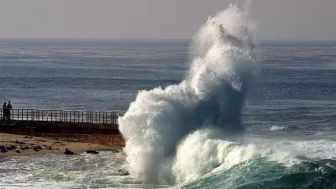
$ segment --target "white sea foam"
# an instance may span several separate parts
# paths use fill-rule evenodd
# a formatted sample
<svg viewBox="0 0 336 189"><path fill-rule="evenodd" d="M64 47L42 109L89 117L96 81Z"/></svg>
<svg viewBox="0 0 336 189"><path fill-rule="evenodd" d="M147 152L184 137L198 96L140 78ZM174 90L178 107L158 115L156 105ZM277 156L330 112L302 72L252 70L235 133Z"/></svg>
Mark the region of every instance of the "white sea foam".
<svg viewBox="0 0 336 189"><path fill-rule="evenodd" d="M201 177L206 174L211 172L216 169L220 169L221 171L229 169L236 165L247 161L259 153L257 147L251 144L245 145L235 142L223 140L219 135L217 129L205 129L203 130L198 130L190 135L179 145L178 150L176 155L176 159L173 165L173 172L176 179L178 183L192 181Z"/></svg>
<svg viewBox="0 0 336 189"><path fill-rule="evenodd" d="M276 131L286 129L286 127L282 126L273 125L270 129L270 131Z"/></svg>
<svg viewBox="0 0 336 189"><path fill-rule="evenodd" d="M247 15L231 4L228 9L218 13L215 17L210 17L195 37L193 48L193 60L185 80L177 85L171 85L164 89L160 87L147 91L140 91L124 116L119 119L120 130L126 140L126 146L124 150L127 155L127 159L130 174L137 179L146 183L173 183L196 179L210 171L215 167L223 163L228 167L247 159L253 154L250 146L246 147L234 142L224 141L234 133L238 133L244 130L241 121L241 109L244 104L244 98L249 82L254 74L255 58L255 46L252 39L250 25ZM223 135L214 137L208 130L200 129L209 127L218 129ZM237 155L242 155L237 159L233 159ZM201 157L202 161L195 165ZM190 152L187 148L193 148ZM216 158L212 157L216 153ZM209 158L213 160L205 161Z"/></svg>

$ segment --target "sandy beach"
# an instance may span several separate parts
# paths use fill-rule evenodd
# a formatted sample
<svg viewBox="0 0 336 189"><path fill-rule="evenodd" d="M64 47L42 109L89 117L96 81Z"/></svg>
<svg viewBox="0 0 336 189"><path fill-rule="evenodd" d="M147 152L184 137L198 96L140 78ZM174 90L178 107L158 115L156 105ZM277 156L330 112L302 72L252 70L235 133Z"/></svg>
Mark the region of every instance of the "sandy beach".
<svg viewBox="0 0 336 189"><path fill-rule="evenodd" d="M68 142L61 140L56 140L40 137L35 137L23 135L9 134L0 133L0 152L1 150L0 156L26 156L46 154L63 154L66 148L70 150L75 153L79 153L89 151L87 150L98 151L121 150L121 146L116 146L96 144L91 143L77 142Z"/></svg>

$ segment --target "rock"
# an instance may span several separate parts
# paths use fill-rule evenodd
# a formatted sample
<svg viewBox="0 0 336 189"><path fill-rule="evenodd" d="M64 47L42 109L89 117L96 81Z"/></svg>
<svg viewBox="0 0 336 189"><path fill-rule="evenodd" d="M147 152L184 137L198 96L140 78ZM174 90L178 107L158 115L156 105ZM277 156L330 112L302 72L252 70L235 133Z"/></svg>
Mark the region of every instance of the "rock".
<svg viewBox="0 0 336 189"><path fill-rule="evenodd" d="M75 155L75 153L71 151L67 148L66 147L64 154L67 155Z"/></svg>
<svg viewBox="0 0 336 189"><path fill-rule="evenodd" d="M115 149L112 149L111 152L114 153L119 153L119 150Z"/></svg>
<svg viewBox="0 0 336 189"><path fill-rule="evenodd" d="M38 145L37 146L33 146L32 148L34 151L38 151L42 150L42 147Z"/></svg>
<svg viewBox="0 0 336 189"><path fill-rule="evenodd" d="M21 151L20 150L16 150L17 153L21 153Z"/></svg>
<svg viewBox="0 0 336 189"><path fill-rule="evenodd" d="M131 174L127 171L124 172L120 175L125 176L129 175Z"/></svg>
<svg viewBox="0 0 336 189"><path fill-rule="evenodd" d="M26 150L31 149L27 146L23 146L22 148L21 146L21 150Z"/></svg>
<svg viewBox="0 0 336 189"><path fill-rule="evenodd" d="M99 152L92 150L87 150L87 153L90 154L99 154Z"/></svg>
<svg viewBox="0 0 336 189"><path fill-rule="evenodd" d="M15 142L18 144L24 144L26 143L16 140Z"/></svg>
<svg viewBox="0 0 336 189"><path fill-rule="evenodd" d="M9 151L5 149L7 148L2 148L0 151L1 153L5 153Z"/></svg>
<svg viewBox="0 0 336 189"><path fill-rule="evenodd" d="M14 150L16 147L14 145L10 145L5 147L8 151Z"/></svg>
<svg viewBox="0 0 336 189"><path fill-rule="evenodd" d="M53 150L51 146L47 146L46 149L51 150Z"/></svg>
<svg viewBox="0 0 336 189"><path fill-rule="evenodd" d="M125 170L119 169L118 171L121 175L122 176L126 176L131 174L129 172Z"/></svg>
<svg viewBox="0 0 336 189"><path fill-rule="evenodd" d="M43 149L41 146L37 145L36 144L35 148L41 150Z"/></svg>

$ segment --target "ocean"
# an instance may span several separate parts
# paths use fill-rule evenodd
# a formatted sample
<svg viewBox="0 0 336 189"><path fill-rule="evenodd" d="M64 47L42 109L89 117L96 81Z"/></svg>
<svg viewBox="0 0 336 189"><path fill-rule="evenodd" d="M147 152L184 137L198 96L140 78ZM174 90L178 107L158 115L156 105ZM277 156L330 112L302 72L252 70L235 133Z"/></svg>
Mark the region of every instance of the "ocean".
<svg viewBox="0 0 336 189"><path fill-rule="evenodd" d="M213 78L194 79L193 71L197 77L207 72L213 67L207 67L197 71L189 68L199 66L195 61L195 43L191 40L17 40L0 40L0 101L11 101L13 108L22 108L115 111L127 112L120 121L122 132L130 142L127 149L122 153L103 152L98 155L79 154L75 156L49 155L26 157L5 157L0 159L0 188L212 188L248 189L259 188L317 188L336 188L336 46L336 41L262 41L256 44L255 61L253 68L244 69L245 64L231 68L214 67ZM209 57L215 62L224 59L231 63L241 59L241 55L230 55L224 53L223 57ZM130 169L131 176L121 176L120 169ZM222 102L224 97L224 109L220 111L214 102ZM217 124L228 125L239 125L232 130ZM194 84L196 93L200 98L190 91ZM182 84L184 80L191 83L189 87ZM230 85L243 80L242 85ZM226 82L218 84L217 77ZM253 69L253 77L247 77ZM232 99L228 103L225 98ZM243 84L248 81L248 87ZM213 85L213 89L207 90Z"/></svg>

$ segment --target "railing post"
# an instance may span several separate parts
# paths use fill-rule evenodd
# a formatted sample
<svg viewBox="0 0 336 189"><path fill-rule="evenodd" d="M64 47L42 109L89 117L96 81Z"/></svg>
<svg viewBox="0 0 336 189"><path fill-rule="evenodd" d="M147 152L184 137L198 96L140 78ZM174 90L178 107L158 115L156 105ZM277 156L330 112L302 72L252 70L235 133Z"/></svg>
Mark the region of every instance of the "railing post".
<svg viewBox="0 0 336 189"><path fill-rule="evenodd" d="M104 112L103 115L103 123L106 124L106 112Z"/></svg>
<svg viewBox="0 0 336 189"><path fill-rule="evenodd" d="M116 123L115 122L115 115L113 111L112 113L112 124Z"/></svg>
<svg viewBox="0 0 336 189"><path fill-rule="evenodd" d="M111 124L115 123L114 122L113 112L111 112Z"/></svg>

